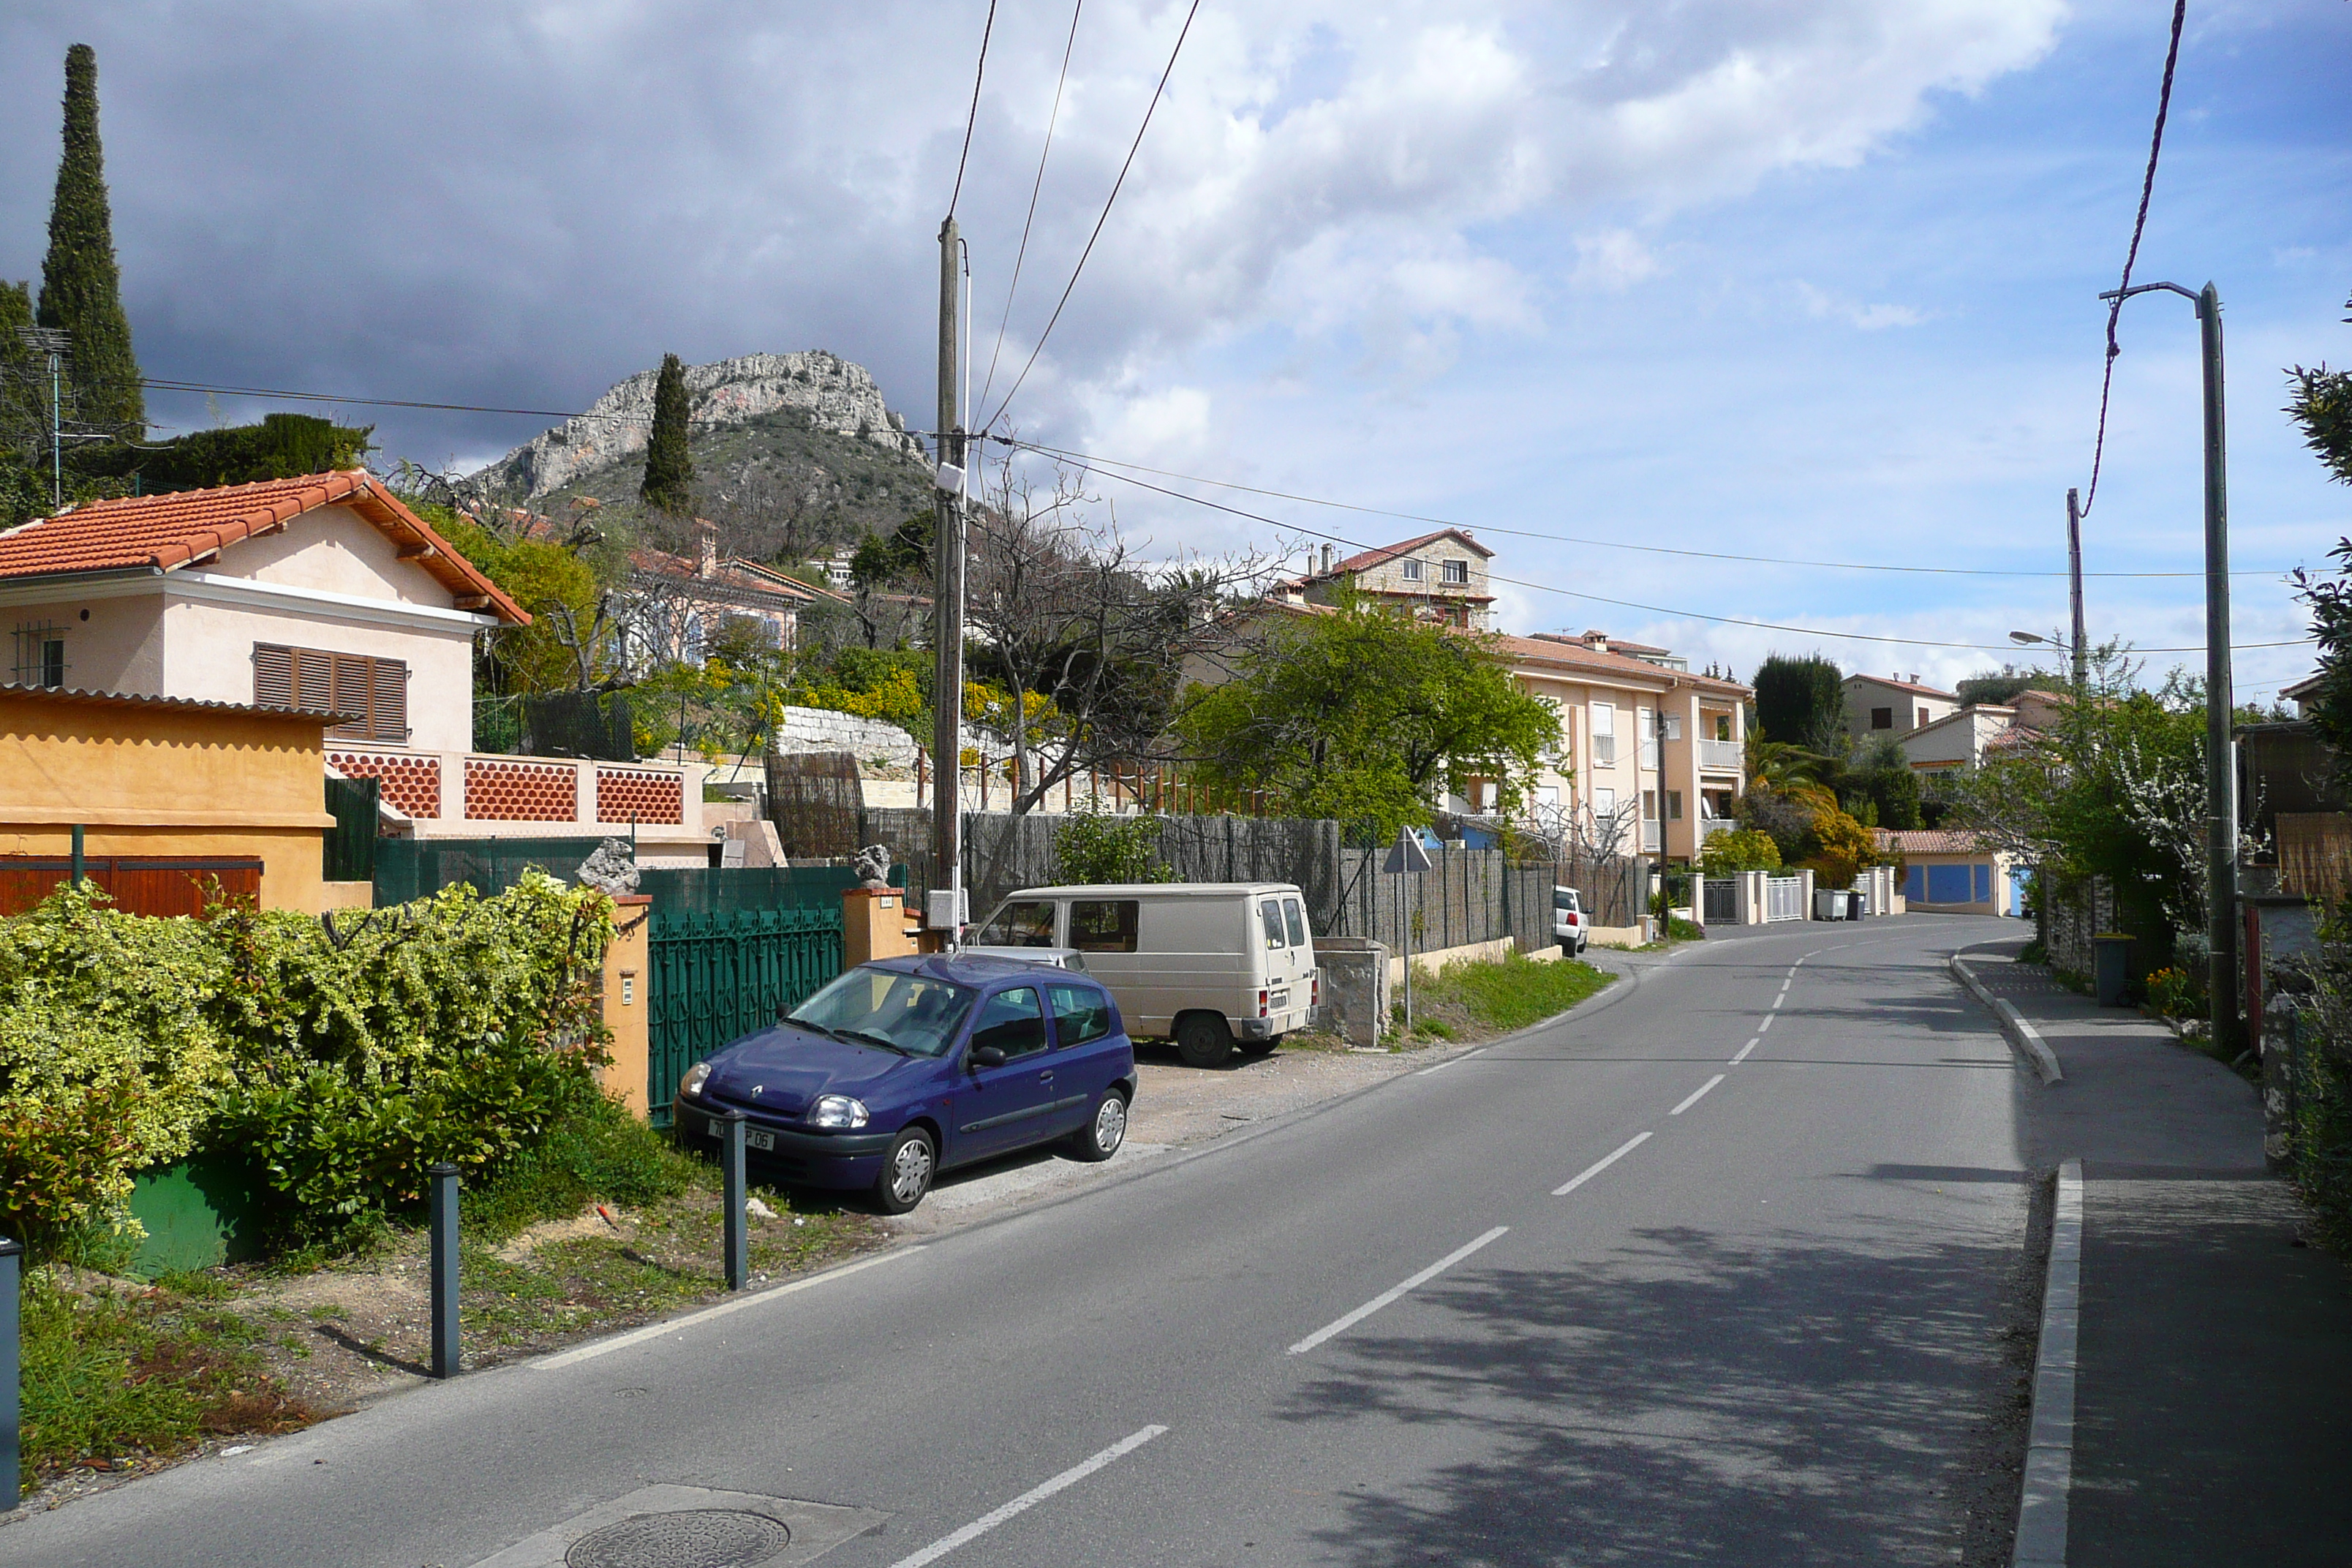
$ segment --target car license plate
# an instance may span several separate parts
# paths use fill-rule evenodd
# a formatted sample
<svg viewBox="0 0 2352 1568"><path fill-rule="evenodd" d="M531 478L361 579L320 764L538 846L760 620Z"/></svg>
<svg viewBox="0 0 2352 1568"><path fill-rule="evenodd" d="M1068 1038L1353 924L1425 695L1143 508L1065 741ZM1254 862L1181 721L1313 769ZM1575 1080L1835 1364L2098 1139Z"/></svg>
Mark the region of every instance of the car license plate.
<svg viewBox="0 0 2352 1568"><path fill-rule="evenodd" d="M1287 988L1274 991L1269 994L1268 1006L1270 1012L1277 1012L1287 1008L1290 997Z"/></svg>
<svg viewBox="0 0 2352 1568"><path fill-rule="evenodd" d="M771 1131L747 1126L745 1130L745 1142L747 1148L766 1152L773 1152L775 1145L774 1134ZM723 1142L725 1123L715 1118L708 1123L708 1133L715 1140Z"/></svg>

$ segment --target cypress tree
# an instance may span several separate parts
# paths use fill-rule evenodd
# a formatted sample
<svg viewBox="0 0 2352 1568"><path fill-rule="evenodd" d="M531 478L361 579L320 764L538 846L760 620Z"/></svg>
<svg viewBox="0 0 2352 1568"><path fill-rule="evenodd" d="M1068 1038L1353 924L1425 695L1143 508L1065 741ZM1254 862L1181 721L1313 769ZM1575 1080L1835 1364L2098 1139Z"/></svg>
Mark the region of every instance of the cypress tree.
<svg viewBox="0 0 2352 1568"><path fill-rule="evenodd" d="M674 353L665 354L655 388L653 418L640 496L646 503L672 515L683 515L690 510L690 487L695 474L688 441L688 403L681 360Z"/></svg>
<svg viewBox="0 0 2352 1568"><path fill-rule="evenodd" d="M126 313L122 307L98 121L97 70L93 48L76 43L67 53L63 144L49 226L49 248L44 261L38 322L70 333L72 382L78 417L86 422L121 427L119 433L136 438L144 435L143 393Z"/></svg>

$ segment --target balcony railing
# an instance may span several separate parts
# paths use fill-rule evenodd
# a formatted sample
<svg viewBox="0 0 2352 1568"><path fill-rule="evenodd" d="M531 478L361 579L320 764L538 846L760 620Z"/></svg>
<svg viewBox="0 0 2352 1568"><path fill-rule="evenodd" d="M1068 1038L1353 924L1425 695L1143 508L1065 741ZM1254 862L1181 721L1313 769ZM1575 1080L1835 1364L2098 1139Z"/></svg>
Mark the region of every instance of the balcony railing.
<svg viewBox="0 0 2352 1568"><path fill-rule="evenodd" d="M1706 818L1701 821L1700 832L1702 843L1717 835L1733 830L1737 825L1733 820L1721 818Z"/></svg>
<svg viewBox="0 0 2352 1568"><path fill-rule="evenodd" d="M1703 739L1698 742L1698 764L1703 771L1738 773L1743 767L1744 748L1741 742Z"/></svg>
<svg viewBox="0 0 2352 1568"><path fill-rule="evenodd" d="M325 761L345 778L377 778L384 808L416 837L617 836L698 844L707 838L700 799L707 767L699 763L626 763L459 752L436 752L330 743Z"/></svg>

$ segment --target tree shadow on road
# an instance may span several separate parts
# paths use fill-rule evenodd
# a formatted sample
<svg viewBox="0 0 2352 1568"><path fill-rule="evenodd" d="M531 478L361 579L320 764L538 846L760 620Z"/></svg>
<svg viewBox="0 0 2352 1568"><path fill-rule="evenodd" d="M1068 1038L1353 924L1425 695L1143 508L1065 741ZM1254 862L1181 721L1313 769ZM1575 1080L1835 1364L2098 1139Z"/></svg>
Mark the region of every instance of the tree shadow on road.
<svg viewBox="0 0 2352 1568"><path fill-rule="evenodd" d="M1375 1421L1421 1429L1415 1449L1455 1456L1400 1492L1345 1496L1341 1521L1318 1534L1336 1560L1370 1564L1692 1563L1725 1564L1949 1563L2005 1563L2023 1438L2022 1391L2039 1289L2022 1256L2026 1192L2020 1186L2007 1225L1990 1209L1980 1234L1921 1247L1893 1233L1836 1247L1808 1238L1744 1247L1683 1227L1640 1232L1609 1264L1576 1273L1491 1269L1427 1286L1416 1300L1454 1314L1459 1331L1391 1338L1359 1332L1323 1352L1339 1363L1298 1390L1278 1415L1306 1428L1362 1427L1325 1436L1328 1445L1373 1439Z"/></svg>

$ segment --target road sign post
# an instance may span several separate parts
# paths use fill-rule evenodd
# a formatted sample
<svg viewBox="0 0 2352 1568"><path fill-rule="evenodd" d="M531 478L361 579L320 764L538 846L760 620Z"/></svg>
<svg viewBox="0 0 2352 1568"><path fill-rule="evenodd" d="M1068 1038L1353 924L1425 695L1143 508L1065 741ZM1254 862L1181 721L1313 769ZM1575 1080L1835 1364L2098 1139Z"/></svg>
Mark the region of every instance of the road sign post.
<svg viewBox="0 0 2352 1568"><path fill-rule="evenodd" d="M1402 952L1403 958L1403 1032L1409 1036L1412 1026L1412 921L1406 906L1404 878L1428 871L1433 864L1418 833L1409 826L1402 827L1384 863L1384 873L1400 877L1398 898Z"/></svg>

